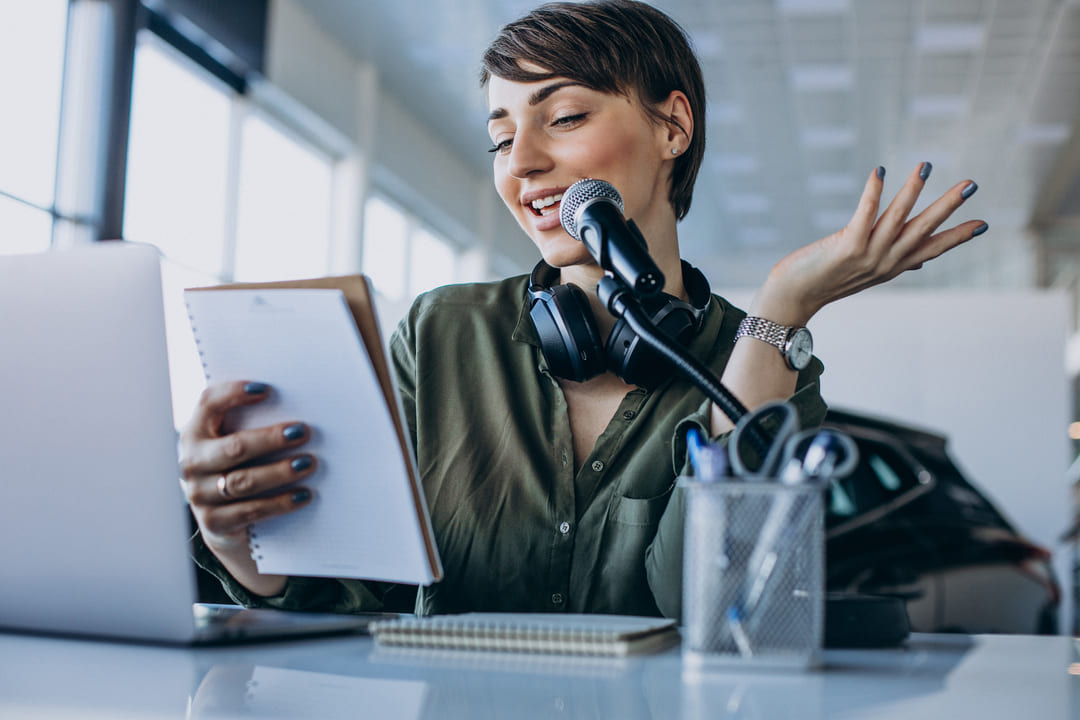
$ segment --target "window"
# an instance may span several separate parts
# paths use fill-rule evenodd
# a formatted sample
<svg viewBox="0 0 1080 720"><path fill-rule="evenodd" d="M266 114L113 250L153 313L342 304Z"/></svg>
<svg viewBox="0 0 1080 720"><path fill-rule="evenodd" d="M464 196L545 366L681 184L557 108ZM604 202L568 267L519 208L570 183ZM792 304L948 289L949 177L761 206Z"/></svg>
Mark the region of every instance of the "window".
<svg viewBox="0 0 1080 720"><path fill-rule="evenodd" d="M423 226L414 216L379 195L373 195L366 201L363 236L362 272L370 277L380 295L392 303L408 302L418 294L449 283L459 282L460 258L451 242L433 230Z"/></svg>
<svg viewBox="0 0 1080 720"><path fill-rule="evenodd" d="M411 237L410 294L414 296L442 285L455 282L457 257L448 241L425 229L417 229Z"/></svg>
<svg viewBox="0 0 1080 720"><path fill-rule="evenodd" d="M183 302L182 289L234 281L268 281L325 275L329 263L333 159L292 136L238 94L155 36L143 32L136 48L125 202L124 239L156 245L164 253L163 273L175 420L179 426L190 417L204 380Z"/></svg>
<svg viewBox="0 0 1080 720"><path fill-rule="evenodd" d="M56 158L66 30L67 0L38 0L32 3L0 2L0 65L4 70L0 75L0 94L6 110L0 115L0 253L41 251L50 246L55 184Z"/></svg>
<svg viewBox="0 0 1080 720"><path fill-rule="evenodd" d="M134 72L123 233L126 239L155 244L170 262L214 276L223 275L230 131L232 106L229 90L158 42L146 40L143 35L137 47Z"/></svg>
<svg viewBox="0 0 1080 720"><path fill-rule="evenodd" d="M371 279L377 291L392 301L405 300L407 267L406 263L409 222L405 214L394 205L377 196L371 196L365 203L363 234L362 271Z"/></svg>
<svg viewBox="0 0 1080 720"><path fill-rule="evenodd" d="M330 200L332 193L332 165L330 160L290 137L257 115L248 115L244 123L240 169L235 280L244 281L309 278L327 274L330 249Z"/></svg>

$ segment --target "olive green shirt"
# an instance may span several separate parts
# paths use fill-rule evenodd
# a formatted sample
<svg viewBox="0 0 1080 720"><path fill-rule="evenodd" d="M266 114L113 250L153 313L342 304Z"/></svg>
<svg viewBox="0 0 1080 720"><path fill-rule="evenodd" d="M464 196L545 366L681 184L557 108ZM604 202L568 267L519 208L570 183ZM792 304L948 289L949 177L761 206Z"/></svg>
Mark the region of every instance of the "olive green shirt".
<svg viewBox="0 0 1080 720"><path fill-rule="evenodd" d="M447 286L419 296L391 339L391 356L444 571L444 580L419 590L415 609L421 614L479 611L554 611L681 616L683 501L675 481L685 462L684 434L690 425L708 431L710 403L695 386L678 376L665 379L652 390L636 388L627 393L582 466L576 472L567 403L558 381L549 373L525 301L528 278L521 276L495 283ZM250 595L202 548L196 558L223 580L231 596L242 604L339 612L378 610L387 585L353 580L291 577L282 595L267 599ZM719 377L731 353L736 327L745 314L715 295L689 351ZM819 424L827 410L818 390L822 364L816 358L800 375L793 399L804 427Z"/></svg>

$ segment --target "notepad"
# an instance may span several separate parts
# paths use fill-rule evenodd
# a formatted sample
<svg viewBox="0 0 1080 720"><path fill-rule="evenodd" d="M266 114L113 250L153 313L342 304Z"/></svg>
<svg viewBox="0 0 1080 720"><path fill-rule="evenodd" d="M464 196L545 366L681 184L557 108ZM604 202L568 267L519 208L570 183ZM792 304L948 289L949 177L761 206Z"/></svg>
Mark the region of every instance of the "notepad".
<svg viewBox="0 0 1080 720"><path fill-rule="evenodd" d="M379 621L371 624L369 630L379 644L447 649L590 655L621 656L655 650L675 644L679 637L674 620L662 618L612 615L545 613L467 613L461 614Z"/></svg>
<svg viewBox="0 0 1080 720"><path fill-rule="evenodd" d="M314 492L312 503L298 511L253 525L249 533L253 559L261 573L370 579L426 585L441 578L442 571L402 415L402 410L372 305L370 289L363 275L281 283L245 284L186 290L184 295L207 381L258 380L271 386L267 401L231 412L229 430L264 426L280 422L303 421L310 427L310 439L299 451L313 454L318 459L317 471L302 482Z"/></svg>

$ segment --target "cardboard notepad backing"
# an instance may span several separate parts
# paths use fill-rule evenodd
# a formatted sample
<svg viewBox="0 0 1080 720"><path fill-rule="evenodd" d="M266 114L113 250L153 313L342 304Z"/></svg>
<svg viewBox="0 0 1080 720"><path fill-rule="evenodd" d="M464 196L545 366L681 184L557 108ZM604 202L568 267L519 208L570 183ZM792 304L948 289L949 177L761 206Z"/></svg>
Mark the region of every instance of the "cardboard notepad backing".
<svg viewBox="0 0 1080 720"><path fill-rule="evenodd" d="M393 375L390 370L367 279L357 275L285 282L226 285L185 290L185 301L208 383L242 380L265 382L272 387L265 402L231 411L229 430L258 427L280 422L304 421L310 429L310 440L291 454L309 453L317 457L317 470L302 483L313 490L313 502L298 511L251 526L252 555L261 573L372 579L427 585L442 578L442 570Z"/></svg>

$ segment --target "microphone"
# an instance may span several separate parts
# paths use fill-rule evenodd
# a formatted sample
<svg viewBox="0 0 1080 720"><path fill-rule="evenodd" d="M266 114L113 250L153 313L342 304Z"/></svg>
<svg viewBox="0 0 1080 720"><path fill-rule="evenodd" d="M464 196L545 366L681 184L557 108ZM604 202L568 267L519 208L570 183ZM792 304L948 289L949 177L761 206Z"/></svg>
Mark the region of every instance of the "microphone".
<svg viewBox="0 0 1080 720"><path fill-rule="evenodd" d="M584 244L603 269L613 273L639 296L646 297L659 293L665 284L663 275L648 253L646 241L633 221L624 219L622 197L611 184L598 179L584 179L574 183L564 194L560 206L560 221L567 233Z"/></svg>

